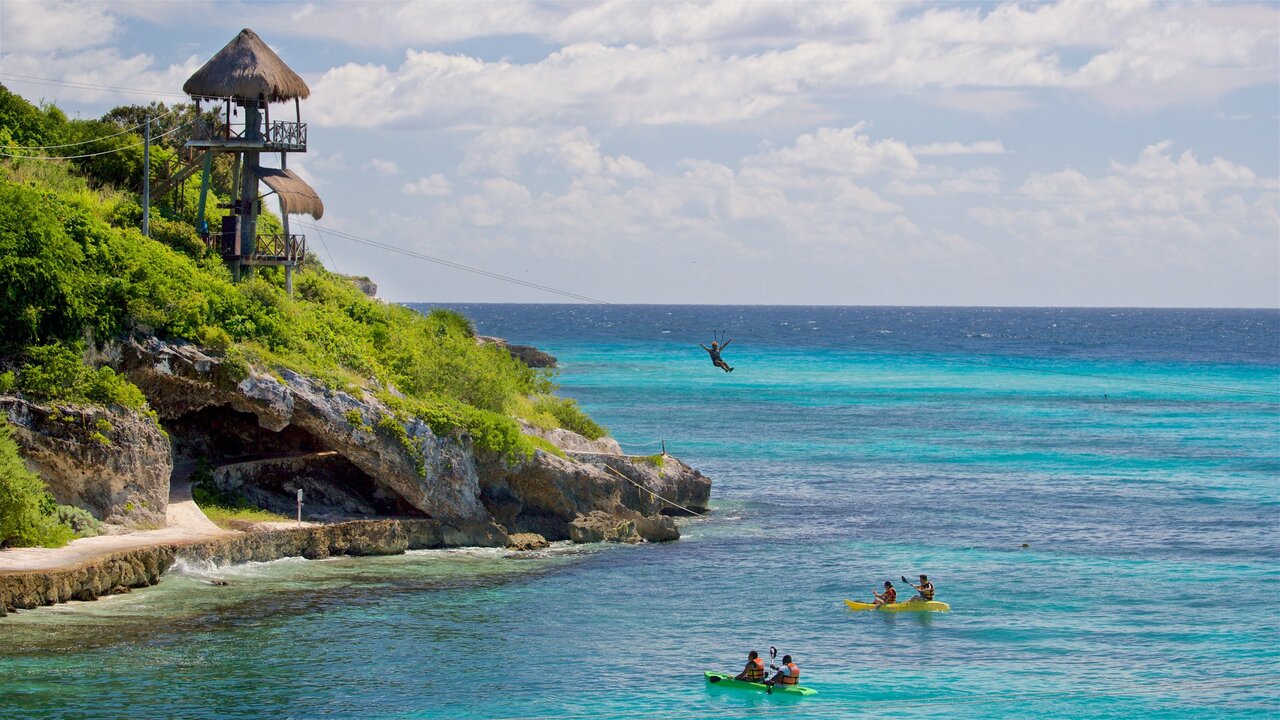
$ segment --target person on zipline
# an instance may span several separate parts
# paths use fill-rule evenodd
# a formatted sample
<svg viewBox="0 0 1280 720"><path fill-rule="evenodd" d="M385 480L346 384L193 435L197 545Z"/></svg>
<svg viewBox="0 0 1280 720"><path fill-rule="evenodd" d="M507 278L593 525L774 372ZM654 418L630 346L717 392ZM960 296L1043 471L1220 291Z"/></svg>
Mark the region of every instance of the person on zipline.
<svg viewBox="0 0 1280 720"><path fill-rule="evenodd" d="M711 348L700 344L701 347L708 352L715 366L720 368L727 372L731 372L735 369L728 365L722 358L720 353L732 342L732 339L725 341L723 345L719 345L716 341L712 341Z"/></svg>

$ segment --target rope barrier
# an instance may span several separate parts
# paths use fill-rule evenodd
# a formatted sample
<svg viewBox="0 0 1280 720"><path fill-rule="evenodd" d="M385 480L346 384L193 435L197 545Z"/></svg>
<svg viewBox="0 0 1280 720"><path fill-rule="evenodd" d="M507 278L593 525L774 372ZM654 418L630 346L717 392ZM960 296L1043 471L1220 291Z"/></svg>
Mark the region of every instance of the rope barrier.
<svg viewBox="0 0 1280 720"><path fill-rule="evenodd" d="M700 517L706 514L697 512L663 497L650 489L636 482L607 464L604 467L619 477L625 480L643 491L647 492L655 498L663 501L692 515Z"/></svg>

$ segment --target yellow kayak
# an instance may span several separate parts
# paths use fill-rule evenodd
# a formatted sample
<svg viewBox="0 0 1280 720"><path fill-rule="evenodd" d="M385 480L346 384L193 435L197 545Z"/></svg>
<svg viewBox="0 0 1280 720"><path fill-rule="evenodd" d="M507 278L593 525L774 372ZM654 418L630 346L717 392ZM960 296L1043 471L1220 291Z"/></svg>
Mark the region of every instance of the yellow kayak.
<svg viewBox="0 0 1280 720"><path fill-rule="evenodd" d="M850 610L859 611L868 611L875 610L889 612L946 612L950 610L950 605L940 601L911 601L887 604L877 607L872 603L844 600Z"/></svg>

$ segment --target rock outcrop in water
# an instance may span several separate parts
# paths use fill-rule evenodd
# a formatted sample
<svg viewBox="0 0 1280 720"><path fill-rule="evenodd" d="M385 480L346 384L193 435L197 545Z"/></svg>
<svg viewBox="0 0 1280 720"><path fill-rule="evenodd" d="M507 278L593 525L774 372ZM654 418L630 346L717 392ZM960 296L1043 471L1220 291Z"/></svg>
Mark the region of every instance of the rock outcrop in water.
<svg viewBox="0 0 1280 720"><path fill-rule="evenodd" d="M532 368L557 368L557 361L555 357L533 346L510 344L505 339L488 336L477 336L477 341L481 344L493 344L505 349L512 357Z"/></svg>

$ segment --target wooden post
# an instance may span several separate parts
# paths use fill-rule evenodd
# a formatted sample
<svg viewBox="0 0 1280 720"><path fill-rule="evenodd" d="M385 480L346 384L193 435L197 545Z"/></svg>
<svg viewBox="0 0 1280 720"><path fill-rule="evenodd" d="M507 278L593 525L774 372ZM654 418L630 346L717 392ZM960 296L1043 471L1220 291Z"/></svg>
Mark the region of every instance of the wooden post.
<svg viewBox="0 0 1280 720"><path fill-rule="evenodd" d="M202 233L208 232L205 222L205 214L211 173L212 151L213 150L209 149L204 152L201 186L196 225L198 231Z"/></svg>
<svg viewBox="0 0 1280 720"><path fill-rule="evenodd" d="M241 214L241 255L248 257L256 252L256 227L258 182L256 172L259 165L260 152L249 150L243 154L242 182L240 190ZM246 112L245 125L245 136L248 141L261 141L261 116L256 102L246 102L243 108Z"/></svg>
<svg viewBox="0 0 1280 720"><path fill-rule="evenodd" d="M151 172L150 159L151 127L151 119L149 114L146 119L146 124L144 134L144 167L143 190L143 210L142 231L143 235L149 237L150 191L150 176Z"/></svg>
<svg viewBox="0 0 1280 720"><path fill-rule="evenodd" d="M300 526L302 522L301 513L302 515L303 495L303 491L300 487L297 490L297 521Z"/></svg>

